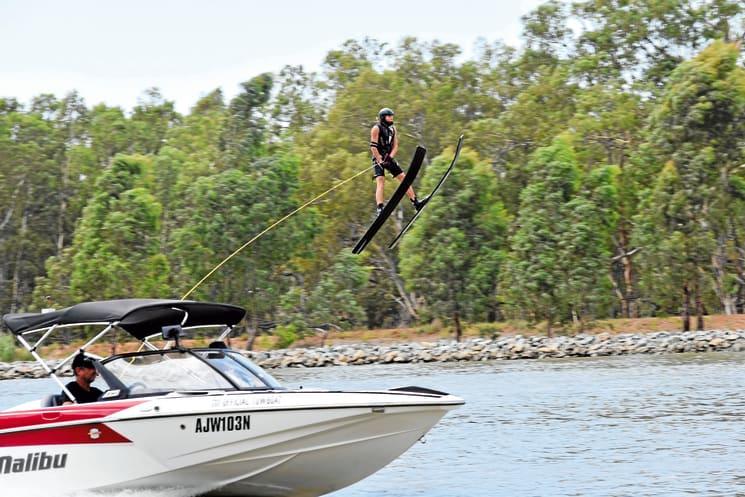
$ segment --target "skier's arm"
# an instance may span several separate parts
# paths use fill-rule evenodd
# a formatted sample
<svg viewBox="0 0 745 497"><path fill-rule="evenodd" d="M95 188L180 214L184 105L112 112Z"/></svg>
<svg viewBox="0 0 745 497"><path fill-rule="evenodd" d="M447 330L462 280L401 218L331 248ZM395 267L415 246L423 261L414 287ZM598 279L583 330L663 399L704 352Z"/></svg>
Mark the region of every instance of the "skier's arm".
<svg viewBox="0 0 745 497"><path fill-rule="evenodd" d="M393 159L397 153L398 149L398 133L394 132L394 141L392 149L390 154L390 158Z"/></svg>
<svg viewBox="0 0 745 497"><path fill-rule="evenodd" d="M379 130L377 126L373 126L371 130L371 139L370 141L371 151L376 162L380 164L384 161L378 149Z"/></svg>

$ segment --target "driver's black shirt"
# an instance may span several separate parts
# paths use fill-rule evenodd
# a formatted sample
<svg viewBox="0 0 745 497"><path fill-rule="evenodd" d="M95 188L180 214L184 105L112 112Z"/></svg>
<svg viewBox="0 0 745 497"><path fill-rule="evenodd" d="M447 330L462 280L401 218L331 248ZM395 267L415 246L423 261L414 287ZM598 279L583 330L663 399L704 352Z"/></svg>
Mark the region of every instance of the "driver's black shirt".
<svg viewBox="0 0 745 497"><path fill-rule="evenodd" d="M76 382L74 380L66 385L67 389L72 393L78 403L85 403L96 402L103 393L102 391L92 386L89 392L85 390ZM67 401L69 400L66 394L62 392L63 401Z"/></svg>

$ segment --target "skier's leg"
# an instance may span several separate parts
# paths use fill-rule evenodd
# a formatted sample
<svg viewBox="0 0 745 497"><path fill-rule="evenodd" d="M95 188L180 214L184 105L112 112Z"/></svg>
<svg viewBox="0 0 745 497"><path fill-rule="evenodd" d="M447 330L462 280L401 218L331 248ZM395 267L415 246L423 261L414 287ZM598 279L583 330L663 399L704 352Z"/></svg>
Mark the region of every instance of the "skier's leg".
<svg viewBox="0 0 745 497"><path fill-rule="evenodd" d="M384 186L385 180L384 176L378 176L375 178L376 184L376 190L375 194L376 204L379 205L384 203Z"/></svg>

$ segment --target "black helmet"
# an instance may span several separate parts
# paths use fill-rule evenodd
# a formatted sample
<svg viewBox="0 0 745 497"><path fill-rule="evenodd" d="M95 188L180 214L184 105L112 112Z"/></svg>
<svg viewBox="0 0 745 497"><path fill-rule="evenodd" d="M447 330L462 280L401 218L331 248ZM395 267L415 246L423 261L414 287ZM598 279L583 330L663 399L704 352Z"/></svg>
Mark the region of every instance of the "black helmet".
<svg viewBox="0 0 745 497"><path fill-rule="evenodd" d="M394 115L394 111L392 109L388 108L383 108L379 111L378 116L380 120L382 120L387 116L392 116Z"/></svg>

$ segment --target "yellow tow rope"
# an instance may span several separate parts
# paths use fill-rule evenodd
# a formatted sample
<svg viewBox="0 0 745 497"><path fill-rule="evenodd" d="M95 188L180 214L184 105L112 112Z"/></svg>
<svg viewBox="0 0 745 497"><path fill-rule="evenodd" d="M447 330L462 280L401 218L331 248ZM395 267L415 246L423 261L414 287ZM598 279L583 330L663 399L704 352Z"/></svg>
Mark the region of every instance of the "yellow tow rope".
<svg viewBox="0 0 745 497"><path fill-rule="evenodd" d="M263 230L237 249L224 259L210 271L187 292L180 299L184 300L200 286L206 280L232 258L267 233L283 222L313 203L320 199L326 195L367 172L373 167L369 166L318 195L291 212L276 221Z"/></svg>

